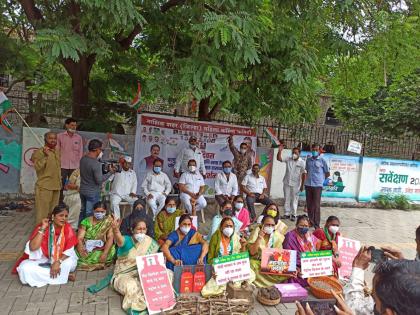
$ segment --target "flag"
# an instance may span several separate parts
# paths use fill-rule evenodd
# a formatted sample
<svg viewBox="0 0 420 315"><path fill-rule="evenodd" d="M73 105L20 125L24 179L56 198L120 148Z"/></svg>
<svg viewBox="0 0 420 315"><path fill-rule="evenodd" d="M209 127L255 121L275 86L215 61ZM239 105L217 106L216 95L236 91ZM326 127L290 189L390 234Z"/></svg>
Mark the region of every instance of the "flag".
<svg viewBox="0 0 420 315"><path fill-rule="evenodd" d="M138 81L138 87L137 92L134 98L130 103L129 106L133 108L138 112L141 105L141 85Z"/></svg>
<svg viewBox="0 0 420 315"><path fill-rule="evenodd" d="M117 141L110 137L108 140L109 140L109 145L111 149L112 152L115 152L124 154L126 153L124 149Z"/></svg>
<svg viewBox="0 0 420 315"><path fill-rule="evenodd" d="M11 103L6 96L1 90L0 93L0 123L3 128L4 129L9 132L13 132L11 124L7 119L6 117L8 112L12 110L12 105Z"/></svg>
<svg viewBox="0 0 420 315"><path fill-rule="evenodd" d="M268 137L270 139L273 146L278 147L280 145L280 141L279 140L275 134L274 130L270 127L266 127L268 128L264 128L264 131Z"/></svg>

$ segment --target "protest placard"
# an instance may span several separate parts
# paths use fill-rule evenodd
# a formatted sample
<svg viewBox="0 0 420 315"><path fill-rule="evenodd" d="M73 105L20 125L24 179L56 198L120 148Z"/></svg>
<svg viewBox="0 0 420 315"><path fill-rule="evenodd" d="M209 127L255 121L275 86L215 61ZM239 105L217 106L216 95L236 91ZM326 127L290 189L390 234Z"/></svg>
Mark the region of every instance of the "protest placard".
<svg viewBox="0 0 420 315"><path fill-rule="evenodd" d="M267 248L262 251L261 264L261 273L269 274L282 275L290 275L296 271L296 264L297 252L294 250L289 250L273 248Z"/></svg>
<svg viewBox="0 0 420 315"><path fill-rule="evenodd" d="M360 154L362 150L362 144L356 141L352 140L350 140L348 146L347 151L352 152L358 154Z"/></svg>
<svg viewBox="0 0 420 315"><path fill-rule="evenodd" d="M172 309L176 305L176 300L174 294L165 265L163 253L159 253L148 255L135 257L139 274L139 277L145 298L148 311L149 314L155 314L160 313L163 311Z"/></svg>
<svg viewBox="0 0 420 315"><path fill-rule="evenodd" d="M338 270L339 278L343 280L347 280L350 278L352 270L352 264L355 257L360 249L361 245L360 241L346 238L339 236L338 239L338 246L339 258L341 262L341 266Z"/></svg>
<svg viewBox="0 0 420 315"><path fill-rule="evenodd" d="M333 274L332 259L332 251L318 251L316 252L305 252L301 253L301 268L302 278L306 278L324 276L328 276Z"/></svg>
<svg viewBox="0 0 420 315"><path fill-rule="evenodd" d="M230 281L239 281L248 280L250 277L250 269L249 252L243 252L236 254L215 258L213 263L214 271L216 275L216 281L217 285L221 285L225 284Z"/></svg>

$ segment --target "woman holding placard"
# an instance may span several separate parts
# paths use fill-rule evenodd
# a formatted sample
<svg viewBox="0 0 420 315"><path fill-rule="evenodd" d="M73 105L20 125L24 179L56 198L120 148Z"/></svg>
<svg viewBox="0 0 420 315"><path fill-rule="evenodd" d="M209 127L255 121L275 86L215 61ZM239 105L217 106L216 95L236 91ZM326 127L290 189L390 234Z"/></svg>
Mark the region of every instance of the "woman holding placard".
<svg viewBox="0 0 420 315"><path fill-rule="evenodd" d="M112 287L123 296L122 308L126 311L136 311L140 312L146 309L146 303L142 288L139 280L139 276L136 261L136 257L157 253L159 249L159 244L146 234L147 230L147 225L145 219L136 219L132 222L131 229L131 235L122 235L119 228L120 224L120 219L114 219L112 226L115 240L118 246L117 253L117 260L115 265L114 272L111 282Z"/></svg>
<svg viewBox="0 0 420 315"><path fill-rule="evenodd" d="M213 264L214 258L236 254L246 250L246 240L239 237L237 233L235 233L234 228L235 224L231 217L224 217L221 222L218 230L213 235L210 242L208 256L208 263ZM205 297L216 296L221 294L226 291L226 285L217 285L213 276L206 284L201 291L202 296ZM255 279L255 275L251 270L251 278L248 280L251 284ZM241 282L238 282L233 285L240 287Z"/></svg>
<svg viewBox="0 0 420 315"><path fill-rule="evenodd" d="M308 216L304 215L297 216L296 227L294 230L290 231L286 234L285 239L283 244L283 248L297 251L297 278L290 278L289 282L295 282L299 283L303 287L307 287L308 284L306 279L301 278L300 273L301 263L300 254L304 252L314 252L319 250L321 244L319 240L309 231L310 222Z"/></svg>
<svg viewBox="0 0 420 315"><path fill-rule="evenodd" d="M179 226L176 230L169 234L167 239L161 248L166 260L167 269L174 270L174 266L189 265L201 265L205 264L208 250L208 244L200 233L195 230L192 225L192 219L189 214L183 214L179 220Z"/></svg>
<svg viewBox="0 0 420 315"><path fill-rule="evenodd" d="M282 249L282 247L284 236L275 229L276 225L275 219L270 215L265 215L261 221L261 225L253 230L249 239L248 249L251 257L250 261L251 269L256 273L256 279L253 283L258 287L270 287L274 285L285 281L288 278L280 275L264 274L260 272L261 268L261 263L262 251L267 248L273 248Z"/></svg>

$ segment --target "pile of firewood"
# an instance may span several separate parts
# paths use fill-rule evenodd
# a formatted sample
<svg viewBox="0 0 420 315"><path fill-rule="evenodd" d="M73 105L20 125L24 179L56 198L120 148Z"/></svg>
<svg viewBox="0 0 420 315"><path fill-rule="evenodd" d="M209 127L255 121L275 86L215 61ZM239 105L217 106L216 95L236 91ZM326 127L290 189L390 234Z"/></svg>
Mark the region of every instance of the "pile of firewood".
<svg viewBox="0 0 420 315"><path fill-rule="evenodd" d="M239 315L248 314L252 308L253 305L246 299L229 299L225 296L221 296L213 298L203 298L199 296L194 296L182 295L177 298L177 303L174 309L163 313L166 315L217 315Z"/></svg>

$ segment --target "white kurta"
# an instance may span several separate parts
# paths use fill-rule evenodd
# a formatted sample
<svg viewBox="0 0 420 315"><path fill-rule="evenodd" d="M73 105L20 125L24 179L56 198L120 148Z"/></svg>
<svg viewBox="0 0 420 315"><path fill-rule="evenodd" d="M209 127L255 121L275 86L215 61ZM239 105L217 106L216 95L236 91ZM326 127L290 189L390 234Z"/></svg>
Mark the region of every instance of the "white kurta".
<svg viewBox="0 0 420 315"><path fill-rule="evenodd" d="M25 248L25 253L29 255L29 259L22 261L17 270L20 280L23 284L27 284L32 287L41 287L47 285L55 285L66 284L68 281L69 273L76 270L78 258L73 247L63 252L64 255L68 256L61 265L61 273L54 279L50 277L50 268L41 267L39 264L48 262L49 260L42 252L41 248L35 251L31 251L29 248L29 242L27 242Z"/></svg>

